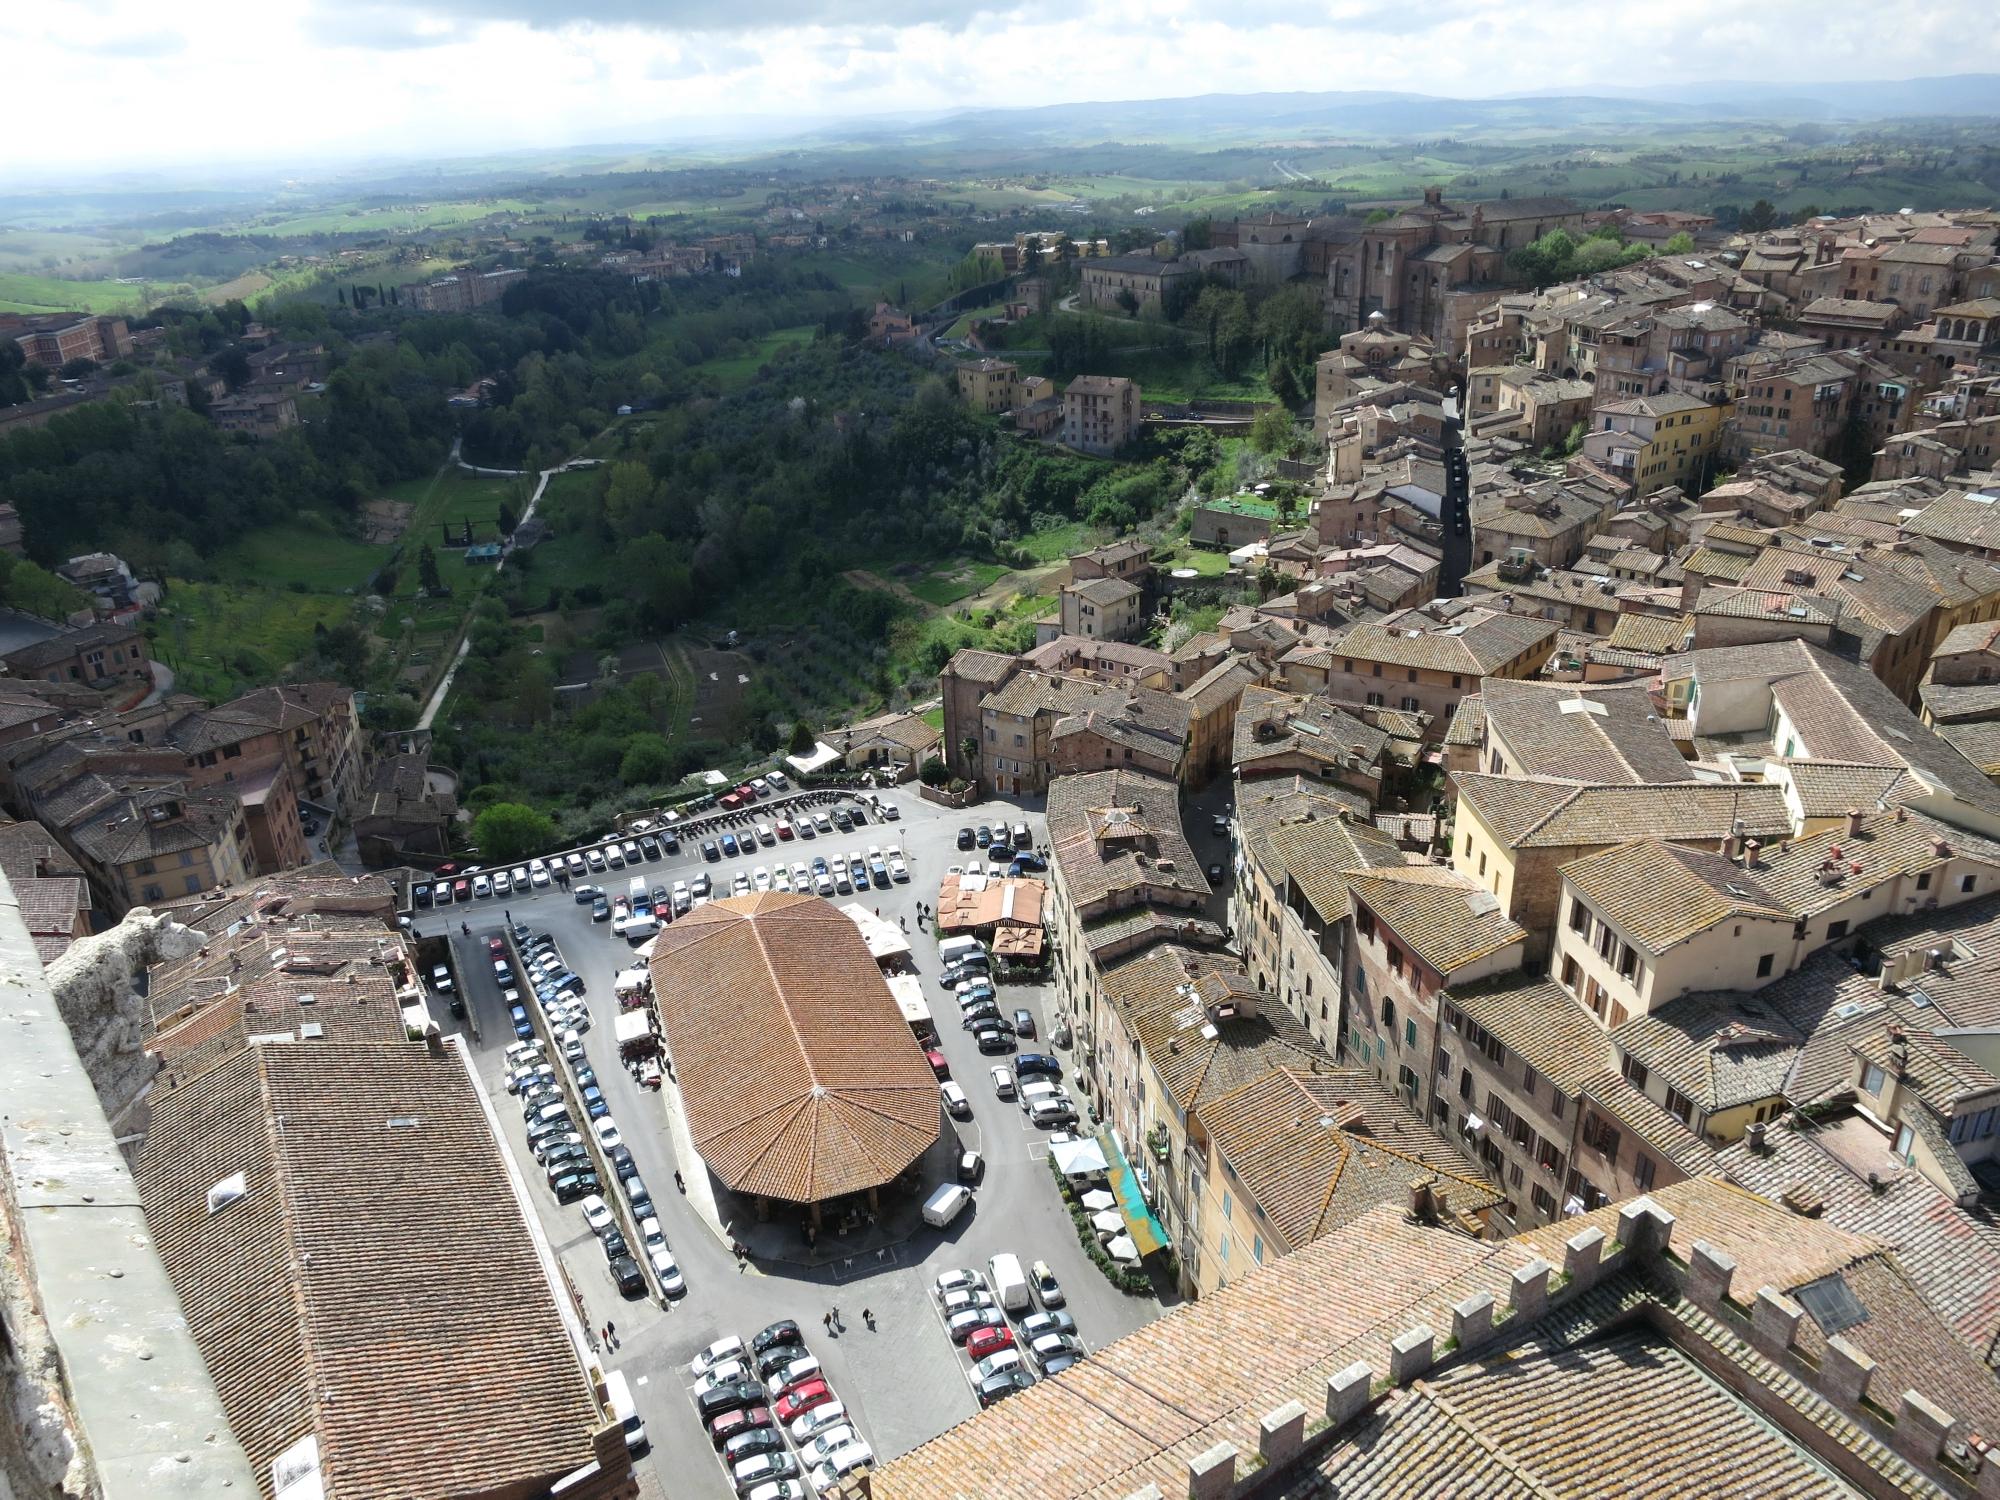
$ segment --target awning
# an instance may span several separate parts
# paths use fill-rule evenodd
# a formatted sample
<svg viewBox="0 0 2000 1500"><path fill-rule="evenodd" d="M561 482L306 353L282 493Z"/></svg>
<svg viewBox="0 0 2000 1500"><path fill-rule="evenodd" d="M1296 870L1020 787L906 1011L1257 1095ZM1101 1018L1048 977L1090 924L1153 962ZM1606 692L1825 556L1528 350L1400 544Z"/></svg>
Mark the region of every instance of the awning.
<svg viewBox="0 0 2000 1500"><path fill-rule="evenodd" d="M1138 1179L1112 1131L1106 1128L1095 1138L1104 1149L1110 1188L1117 1198L1119 1211L1125 1220L1128 1231L1141 1257L1165 1247L1168 1242L1166 1234L1144 1199Z"/></svg>
<svg viewBox="0 0 2000 1500"><path fill-rule="evenodd" d="M1105 1172L1107 1168L1105 1152L1095 1140L1084 1139L1050 1144L1049 1151L1059 1170L1068 1178L1089 1176Z"/></svg>

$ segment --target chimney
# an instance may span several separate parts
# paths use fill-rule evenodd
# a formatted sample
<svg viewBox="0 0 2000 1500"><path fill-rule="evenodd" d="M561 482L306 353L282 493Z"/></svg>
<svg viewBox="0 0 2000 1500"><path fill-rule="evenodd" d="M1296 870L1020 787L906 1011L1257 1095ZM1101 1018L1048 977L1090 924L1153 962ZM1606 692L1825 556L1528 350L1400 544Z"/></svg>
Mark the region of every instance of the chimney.
<svg viewBox="0 0 2000 1500"><path fill-rule="evenodd" d="M1763 1121L1752 1122L1748 1129L1748 1139L1751 1150L1756 1154L1761 1155L1766 1153L1766 1144L1765 1139L1766 1127Z"/></svg>
<svg viewBox="0 0 2000 1500"><path fill-rule="evenodd" d="M427 1027L425 1037L427 1048L433 1058L442 1059L445 1055L445 1045L440 1028L434 1022Z"/></svg>
<svg viewBox="0 0 2000 1500"><path fill-rule="evenodd" d="M1846 834L1849 839L1857 838L1861 830L1863 815L1859 809L1849 809L1846 814Z"/></svg>
<svg viewBox="0 0 2000 1500"><path fill-rule="evenodd" d="M1744 846L1744 868L1753 869L1757 867L1762 846L1762 841L1755 839L1749 839Z"/></svg>
<svg viewBox="0 0 2000 1500"><path fill-rule="evenodd" d="M1932 840L1932 852L1934 856L1940 859L1948 858L1951 853L1950 845L1944 838L1940 837Z"/></svg>
<svg viewBox="0 0 2000 1500"><path fill-rule="evenodd" d="M1436 1223L1436 1209L1433 1195L1432 1178L1412 1178L1408 1185L1409 1217L1423 1223Z"/></svg>

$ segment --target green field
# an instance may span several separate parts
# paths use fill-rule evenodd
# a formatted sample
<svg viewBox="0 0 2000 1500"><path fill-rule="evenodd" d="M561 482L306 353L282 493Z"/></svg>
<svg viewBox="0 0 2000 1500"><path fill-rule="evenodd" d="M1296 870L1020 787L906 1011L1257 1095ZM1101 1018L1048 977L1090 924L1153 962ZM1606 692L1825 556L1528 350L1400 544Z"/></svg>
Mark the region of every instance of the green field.
<svg viewBox="0 0 2000 1500"><path fill-rule="evenodd" d="M369 545L335 533L328 525L303 521L255 531L213 559L218 578L251 585L267 584L286 588L297 586L324 594L360 590L387 558L391 548Z"/></svg>
<svg viewBox="0 0 2000 1500"><path fill-rule="evenodd" d="M749 385L759 370L785 349L809 343L817 330L813 325L800 325L775 331L765 336L744 352L705 361L698 368L720 391L727 392Z"/></svg>
<svg viewBox="0 0 2000 1500"><path fill-rule="evenodd" d="M962 599L985 589L1005 575L1009 570L997 564L985 563L960 563L931 571L905 585L917 597L938 608L946 608Z"/></svg>
<svg viewBox="0 0 2000 1500"><path fill-rule="evenodd" d="M96 313L134 312L175 292L179 283L163 282L128 286L109 279L81 281L18 273L0 273L0 311L33 313L77 310Z"/></svg>
<svg viewBox="0 0 2000 1500"><path fill-rule="evenodd" d="M1025 534L1012 544L1019 547L1040 563L1047 564L1058 562L1087 548L1089 544L1085 539L1089 530L1082 522L1070 522L1049 529Z"/></svg>
<svg viewBox="0 0 2000 1500"><path fill-rule="evenodd" d="M199 583L173 580L151 628L155 655L164 658L176 673L177 689L221 701L261 682L275 680L287 666L306 657L312 650L315 625L333 625L346 617L352 603L344 597L238 583Z"/></svg>

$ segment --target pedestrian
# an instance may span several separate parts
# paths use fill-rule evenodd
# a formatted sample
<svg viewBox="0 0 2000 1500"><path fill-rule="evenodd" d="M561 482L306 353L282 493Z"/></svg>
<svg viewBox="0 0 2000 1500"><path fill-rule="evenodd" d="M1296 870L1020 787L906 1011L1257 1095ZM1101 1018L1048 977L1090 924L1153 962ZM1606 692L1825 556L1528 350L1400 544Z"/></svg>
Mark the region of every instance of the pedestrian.
<svg viewBox="0 0 2000 1500"><path fill-rule="evenodd" d="M601 1341L608 1347L610 1343L611 1333L610 1326L607 1324L603 1326L600 1332Z"/></svg>
<svg viewBox="0 0 2000 1500"><path fill-rule="evenodd" d="M512 923L510 909L503 909L503 916L506 923L511 927Z"/></svg>
<svg viewBox="0 0 2000 1500"><path fill-rule="evenodd" d="M827 1332L831 1335L833 1328L833 1318L831 1312L823 1315L823 1324Z"/></svg>
<svg viewBox="0 0 2000 1500"><path fill-rule="evenodd" d="M871 1310L865 1307L862 1314L865 1323L871 1332L875 1330L875 1321Z"/></svg>
<svg viewBox="0 0 2000 1500"><path fill-rule="evenodd" d="M684 1194L686 1190L683 1174L677 1169L673 1174L677 1189Z"/></svg>
<svg viewBox="0 0 2000 1500"><path fill-rule="evenodd" d="M606 1326L607 1336L615 1339L615 1323L607 1322Z"/></svg>

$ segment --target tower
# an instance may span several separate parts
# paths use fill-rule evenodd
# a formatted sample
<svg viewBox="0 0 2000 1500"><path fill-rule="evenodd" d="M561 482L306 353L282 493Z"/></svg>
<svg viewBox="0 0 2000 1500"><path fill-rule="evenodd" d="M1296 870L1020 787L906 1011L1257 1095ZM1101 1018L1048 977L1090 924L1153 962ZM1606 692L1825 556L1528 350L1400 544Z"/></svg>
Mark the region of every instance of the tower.
<svg viewBox="0 0 2000 1500"><path fill-rule="evenodd" d="M1456 598L1462 593L1463 581L1471 566L1472 534L1469 511L1470 505L1469 467L1463 444L1464 389L1461 385L1447 404L1443 433L1443 461L1446 485L1440 508L1442 555L1437 590L1438 598Z"/></svg>

